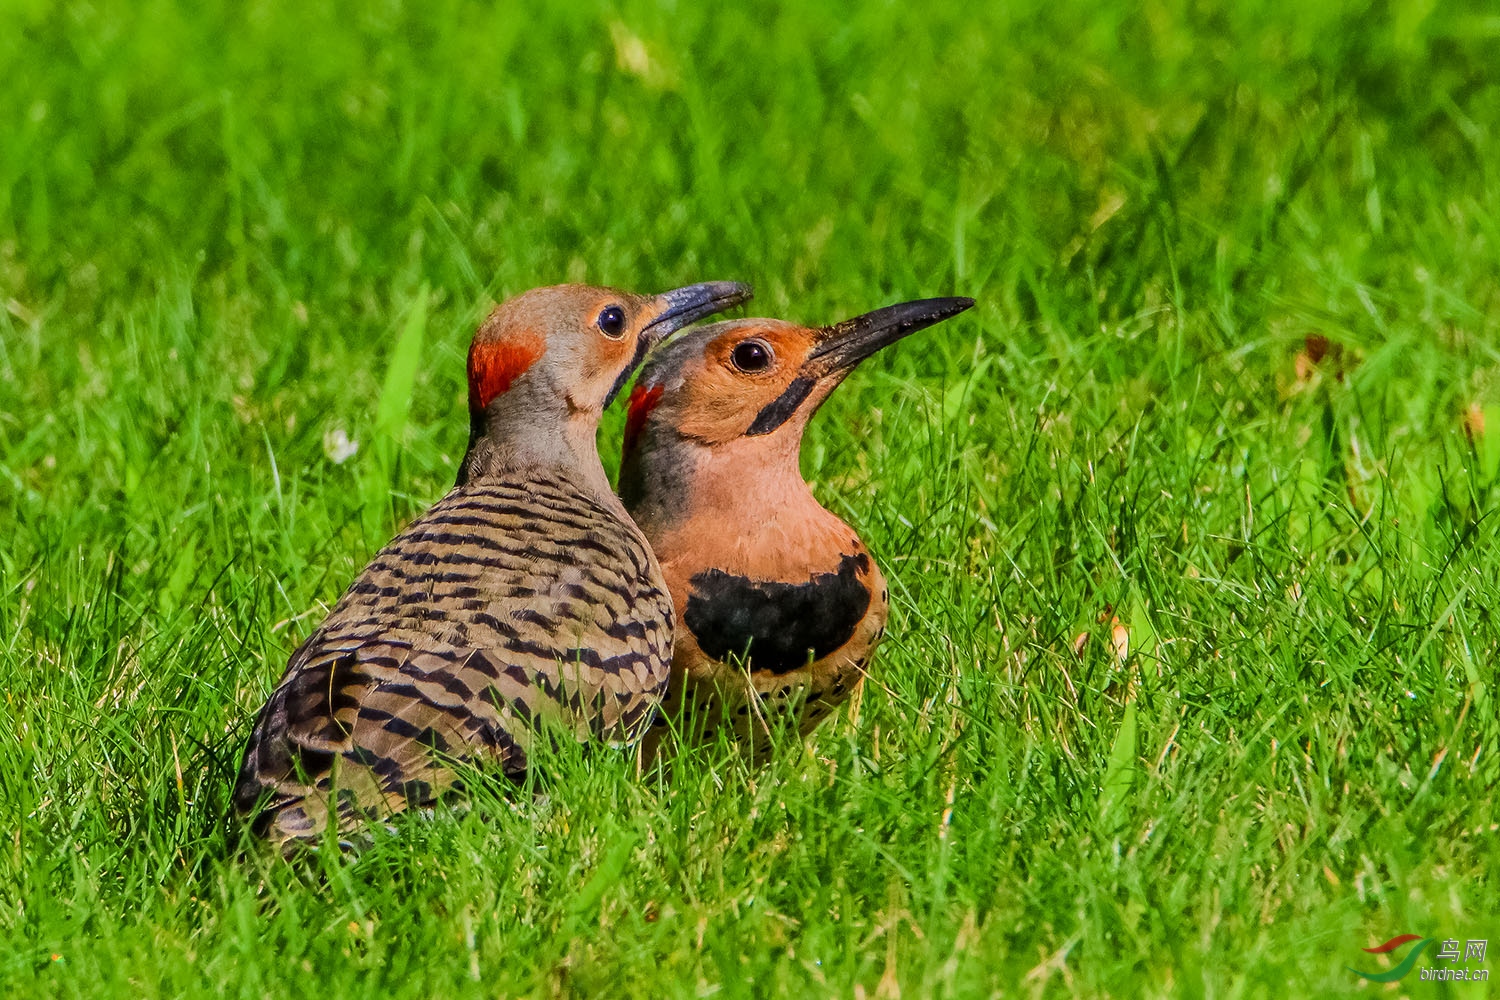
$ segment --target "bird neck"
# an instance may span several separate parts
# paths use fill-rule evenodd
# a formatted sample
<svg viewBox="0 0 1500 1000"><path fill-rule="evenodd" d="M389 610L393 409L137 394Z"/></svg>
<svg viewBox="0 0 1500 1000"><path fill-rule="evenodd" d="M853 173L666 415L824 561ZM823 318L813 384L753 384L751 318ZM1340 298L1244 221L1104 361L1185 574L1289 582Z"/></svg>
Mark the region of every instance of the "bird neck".
<svg viewBox="0 0 1500 1000"><path fill-rule="evenodd" d="M537 400L533 395L522 392L499 397L484 411L471 412L471 431L468 447L460 467L456 485L492 478L530 477L541 471L565 476L603 506L625 519L624 508L610 487L597 450L598 411L576 410L555 400Z"/></svg>
<svg viewBox="0 0 1500 1000"><path fill-rule="evenodd" d="M741 554L755 553L771 559L778 553L795 551L814 559L824 548L831 552L853 532L834 515L822 507L801 475L798 462L800 433L741 439L711 446L681 438L670 447L645 447L622 468L621 493L633 518L659 552L690 551L706 564L738 564Z"/></svg>

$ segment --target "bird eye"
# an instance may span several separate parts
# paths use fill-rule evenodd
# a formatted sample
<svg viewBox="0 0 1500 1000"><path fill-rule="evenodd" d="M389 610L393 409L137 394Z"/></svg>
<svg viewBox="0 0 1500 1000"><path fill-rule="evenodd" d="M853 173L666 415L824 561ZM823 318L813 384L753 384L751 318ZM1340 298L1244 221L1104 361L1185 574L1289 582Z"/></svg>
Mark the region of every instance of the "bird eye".
<svg viewBox="0 0 1500 1000"><path fill-rule="evenodd" d="M731 361L735 368L742 372L753 373L764 371L771 364L773 357L770 347L763 341L752 339L740 343L731 352Z"/></svg>
<svg viewBox="0 0 1500 1000"><path fill-rule="evenodd" d="M596 321L597 328L607 336L613 339L618 339L623 335L626 324L626 318L623 309L616 305L610 305L601 311Z"/></svg>

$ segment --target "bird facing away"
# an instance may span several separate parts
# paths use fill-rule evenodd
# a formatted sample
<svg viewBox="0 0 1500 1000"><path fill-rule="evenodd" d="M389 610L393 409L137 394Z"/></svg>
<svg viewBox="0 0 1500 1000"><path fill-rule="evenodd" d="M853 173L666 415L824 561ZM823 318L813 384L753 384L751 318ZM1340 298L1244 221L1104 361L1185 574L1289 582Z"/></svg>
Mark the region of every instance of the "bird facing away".
<svg viewBox="0 0 1500 1000"><path fill-rule="evenodd" d="M642 749L652 756L674 722L684 742L706 739L728 720L740 745L759 758L769 750L769 721L784 719L805 735L858 688L887 619L889 597L881 572L855 531L819 504L800 474L798 460L803 433L814 412L860 361L904 336L969 309L972 298L938 298L890 306L826 328L808 328L773 319L747 319L702 326L663 348L647 364L630 398L622 453L621 498L655 550L675 605L676 623L672 677L662 711Z"/></svg>
<svg viewBox="0 0 1500 1000"><path fill-rule="evenodd" d="M454 488L384 548L357 578L317 630L293 654L285 674L256 720L233 797L238 812L255 815L251 829L277 843L318 839L329 824L345 832L372 818L432 803L446 790L459 790L454 762L468 762L513 777L525 771L531 741L548 733L624 744L640 737L667 683L673 627L672 606L657 563L645 540L610 489L594 441L600 415L652 346L677 329L749 298L748 286L712 281L649 297L609 289L565 285L531 290L498 306L478 328L468 355L470 439Z"/></svg>

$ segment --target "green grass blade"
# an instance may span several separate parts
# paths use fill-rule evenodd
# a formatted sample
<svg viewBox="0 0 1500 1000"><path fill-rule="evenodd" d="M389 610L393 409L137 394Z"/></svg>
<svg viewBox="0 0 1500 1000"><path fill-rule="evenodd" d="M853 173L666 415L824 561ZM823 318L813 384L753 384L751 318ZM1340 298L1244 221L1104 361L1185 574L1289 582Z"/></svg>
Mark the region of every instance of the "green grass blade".
<svg viewBox="0 0 1500 1000"><path fill-rule="evenodd" d="M403 434L406 429L426 332L429 289L424 283L409 308L408 315L389 357L372 430L371 461L366 463L363 487L365 525L367 537L388 533L391 513L390 494L393 486L398 454Z"/></svg>
<svg viewBox="0 0 1500 1000"><path fill-rule="evenodd" d="M1127 807L1137 770L1137 703L1133 698L1126 702L1119 726L1110 750L1098 800L1097 814L1102 828L1112 834L1122 826L1127 816Z"/></svg>

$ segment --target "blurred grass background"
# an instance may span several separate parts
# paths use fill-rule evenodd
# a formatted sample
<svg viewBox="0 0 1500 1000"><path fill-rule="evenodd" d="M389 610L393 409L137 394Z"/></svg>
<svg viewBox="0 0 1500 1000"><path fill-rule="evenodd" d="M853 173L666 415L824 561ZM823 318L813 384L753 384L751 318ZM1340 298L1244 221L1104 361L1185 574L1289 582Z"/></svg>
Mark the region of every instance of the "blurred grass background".
<svg viewBox="0 0 1500 1000"><path fill-rule="evenodd" d="M1365 946L1404 934L1497 937L1496 482L1500 461L1500 20L1487 4L1235 2L787 5L606 4L0 3L0 905L0 991L28 995L383 995L1274 996L1354 993ZM803 466L827 504L859 528L892 579L893 632L860 705L762 773L712 751L646 781L606 754L556 761L540 797L407 827L359 857L290 868L241 857L222 818L248 724L293 649L378 545L449 486L464 445L463 351L488 303L537 284L580 279L649 291L713 277L752 281L755 313L823 323L906 297L969 293L979 309L866 364L814 423ZM612 468L620 416L600 436Z"/></svg>

